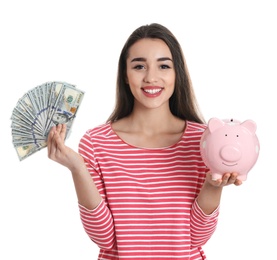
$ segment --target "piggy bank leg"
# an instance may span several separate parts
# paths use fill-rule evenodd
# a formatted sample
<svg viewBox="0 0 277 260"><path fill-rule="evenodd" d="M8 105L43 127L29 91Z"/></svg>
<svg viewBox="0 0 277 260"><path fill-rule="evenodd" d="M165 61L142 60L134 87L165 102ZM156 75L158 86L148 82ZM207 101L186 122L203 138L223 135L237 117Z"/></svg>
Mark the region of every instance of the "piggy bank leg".
<svg viewBox="0 0 277 260"><path fill-rule="evenodd" d="M212 180L215 181L222 178L222 174L218 173L212 173Z"/></svg>
<svg viewBox="0 0 277 260"><path fill-rule="evenodd" d="M238 176L237 179L242 181L246 181L247 177L247 174L242 174Z"/></svg>

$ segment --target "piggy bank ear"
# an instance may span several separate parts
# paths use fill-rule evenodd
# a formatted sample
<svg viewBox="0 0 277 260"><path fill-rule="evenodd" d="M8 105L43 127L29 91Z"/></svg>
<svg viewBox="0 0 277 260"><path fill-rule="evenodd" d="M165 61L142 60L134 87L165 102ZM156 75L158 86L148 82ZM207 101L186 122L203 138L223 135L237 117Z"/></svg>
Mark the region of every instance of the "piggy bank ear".
<svg viewBox="0 0 277 260"><path fill-rule="evenodd" d="M208 127L211 133L215 131L215 130L224 126L225 125L224 121L221 120L217 118L211 118L208 123Z"/></svg>
<svg viewBox="0 0 277 260"><path fill-rule="evenodd" d="M255 122L251 120L247 120L243 122L242 121L241 126L242 126L249 130L253 135L256 131L257 126Z"/></svg>

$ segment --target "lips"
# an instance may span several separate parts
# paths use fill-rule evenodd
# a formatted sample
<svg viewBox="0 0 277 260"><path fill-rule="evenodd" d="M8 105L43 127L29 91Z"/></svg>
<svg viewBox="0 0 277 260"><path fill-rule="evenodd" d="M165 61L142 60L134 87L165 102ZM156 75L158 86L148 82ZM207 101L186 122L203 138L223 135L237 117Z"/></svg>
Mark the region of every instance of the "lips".
<svg viewBox="0 0 277 260"><path fill-rule="evenodd" d="M150 86L148 87L143 87L142 89L145 95L151 97L155 97L157 96L162 92L163 88L161 87L154 86Z"/></svg>

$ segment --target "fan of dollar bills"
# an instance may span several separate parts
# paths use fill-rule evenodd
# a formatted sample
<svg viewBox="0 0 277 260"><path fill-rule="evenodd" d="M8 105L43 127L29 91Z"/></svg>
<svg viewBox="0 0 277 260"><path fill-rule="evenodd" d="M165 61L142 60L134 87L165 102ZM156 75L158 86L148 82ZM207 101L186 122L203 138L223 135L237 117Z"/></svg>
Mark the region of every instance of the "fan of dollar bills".
<svg viewBox="0 0 277 260"><path fill-rule="evenodd" d="M73 85L63 82L47 82L30 90L20 98L12 112L11 121L12 141L20 161L28 157L38 151L47 146L47 136L51 127L60 123L62 124L66 124L67 128L67 133L66 138L68 138L70 132L77 112L84 96L84 92L78 89Z"/></svg>

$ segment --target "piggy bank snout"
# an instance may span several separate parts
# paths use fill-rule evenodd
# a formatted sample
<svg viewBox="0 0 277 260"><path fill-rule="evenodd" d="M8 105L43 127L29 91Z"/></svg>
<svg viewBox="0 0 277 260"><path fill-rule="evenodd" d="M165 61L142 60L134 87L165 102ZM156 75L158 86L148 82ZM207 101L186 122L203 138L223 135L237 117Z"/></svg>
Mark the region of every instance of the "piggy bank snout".
<svg viewBox="0 0 277 260"><path fill-rule="evenodd" d="M237 147L233 145L224 145L220 151L220 155L223 160L230 162L234 162L239 160L240 159L242 155L241 150Z"/></svg>

